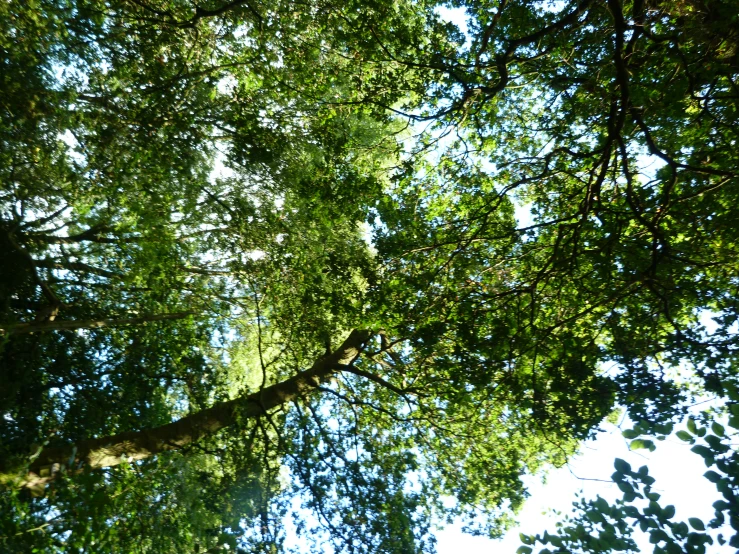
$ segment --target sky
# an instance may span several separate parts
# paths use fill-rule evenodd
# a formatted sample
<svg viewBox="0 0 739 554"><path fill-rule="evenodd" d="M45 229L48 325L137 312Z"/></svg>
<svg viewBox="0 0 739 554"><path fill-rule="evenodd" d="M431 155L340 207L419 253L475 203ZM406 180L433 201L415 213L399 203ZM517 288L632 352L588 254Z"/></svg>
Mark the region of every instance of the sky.
<svg viewBox="0 0 739 554"><path fill-rule="evenodd" d="M635 469L647 464L651 475L657 479L652 489L662 495L660 502L663 507L672 504L676 509L675 521L685 521L690 517L697 517L706 522L713 518L712 503L720 497L714 486L703 477L706 468L701 457L689 451L691 446L673 435L658 443L654 453L646 450L630 451L629 442L620 432L632 426L627 419L617 425L604 422L595 438L583 443L578 454L563 468L552 468L543 476L528 476L526 483L531 494L518 516L519 524L498 540L471 536L461 531L462 524L450 526L436 532L438 554L514 554L522 544L518 534L536 535L545 531L556 532L555 523L571 512L572 505L580 491L584 499L594 499L598 494L610 502L622 497L622 493L610 479L616 457L625 460ZM455 23L465 35L468 29L463 11L458 8L438 8L437 11L442 18ZM639 163L642 174L653 175L663 162L656 159L647 159L642 156ZM642 552L652 552L654 546L649 544L648 536L637 529L633 536ZM520 228L532 223L527 206L518 205L515 212ZM727 545L721 547L716 543L707 551L711 554L736 551ZM292 540L300 544L300 538L293 536ZM537 553L543 546L539 545L533 549Z"/></svg>
<svg viewBox="0 0 739 554"><path fill-rule="evenodd" d="M579 453L566 467L550 469L543 484L540 477L528 479L531 495L518 517L520 524L511 530L500 540L469 536L461 532L461 525L451 526L437 532L437 551L442 554L514 553L521 544L519 533L536 534L548 530L554 533L556 521L569 512L579 490L584 492L585 498L594 498L599 495L610 501L621 497L621 492L610 479L615 458L623 458L635 469L642 465L648 465L651 475L657 479L653 489L662 494L661 505L673 504L676 508L675 520L685 520L689 517L698 517L708 522L714 513L711 504L719 497L714 487L702 477L706 469L701 458L690 452L690 445L672 436L659 443L655 452L629 450L629 441L622 437L621 430L629 427L628 423L618 426L604 422L603 429L596 438L583 444ZM458 10L440 9L440 15L456 23L462 31L467 32L463 17ZM644 552L652 552L646 536L637 531L634 536ZM709 549L710 553L735 552L733 548L714 545ZM73 154L74 137L68 132L62 138L70 147ZM523 226L526 214L525 207L520 207L516 214ZM254 251L254 256L260 256L260 251Z"/></svg>
<svg viewBox="0 0 739 554"><path fill-rule="evenodd" d="M609 479L614 470L613 461L617 457L629 462L634 470L643 465L648 465L651 475L657 479L652 489L662 495L660 502L663 507L669 504L676 506L675 520L685 520L689 517L697 517L706 522L713 517L712 503L720 497L713 485L701 476L707 470L700 456L690 452L690 445L672 436L657 444L657 449L651 453L645 450L629 451L628 440L622 437L620 427L604 423L602 432L594 439L583 444L580 454L567 466L549 471L545 485L533 478L530 488L531 495L518 517L520 525L508 532L502 540L494 540L466 535L460 532L459 527L451 527L436 533L438 554L483 554L514 553L521 544L518 533L541 534L546 530L554 534L557 517L552 515L551 510L558 510L564 515L570 511L577 492L584 489L584 497L590 499L600 495L610 502L623 495ZM634 537L643 552L653 552L647 536L637 531ZM715 545L709 549L710 553L735 552L734 548ZM584 479L601 479L609 482L592 481ZM622 429L630 428L629 424L621 424Z"/></svg>
<svg viewBox="0 0 739 554"><path fill-rule="evenodd" d="M517 517L519 524L498 540L471 536L462 532L460 524L436 531L438 554L514 554L522 544L518 534L537 535L548 531L553 535L556 530L555 523L571 512L577 493L582 492L581 498L594 499L599 495L611 503L623 495L610 478L614 470L614 459L620 458L626 461L636 470L643 465L648 465L650 475L657 480L651 489L661 495L660 504L664 507L671 504L677 508L673 521L685 521L692 516L707 522L713 518L712 504L721 497L714 486L702 476L707 470L701 457L690 451L691 446L675 437L674 432L663 441L655 441L657 448L653 453L645 450L630 451L628 440L622 436L622 430L632 428L632 424L625 418L618 426L604 421L596 437L583 443L578 454L565 467L549 469L545 476L526 477L530 495ZM633 537L642 552L651 553L653 549L647 535L636 529ZM728 544L722 547L715 542L708 550L709 554L737 553ZM292 544L299 547L303 541L290 530ZM685 429L685 425L676 425L674 431ZM539 545L533 549L535 553L545 546Z"/></svg>
<svg viewBox="0 0 739 554"><path fill-rule="evenodd" d="M622 493L610 479L615 458L625 459L635 469L647 464L651 476L657 479L652 489L662 495L660 502L663 507L671 503L676 509L675 520L686 521L688 517L697 517L706 522L713 518L712 503L721 497L714 486L703 477L706 468L701 457L689 451L692 446L672 436L658 443L655 452L629 450L629 441L621 436L621 431L632 426L625 422L620 427L605 422L599 435L581 445L580 453L565 467L550 469L543 484L541 477L529 477L527 483L531 495L518 516L519 525L508 532L503 539L495 540L467 535L461 532L461 525L450 526L436 533L438 554L514 554L521 544L519 533L531 535L556 532L555 523L569 513L579 491L583 491L585 499L594 499L598 494L610 502L622 497ZM438 8L437 12L442 18L455 23L464 34L468 29L463 10L456 8ZM649 544L648 537L637 529L633 537L642 552L652 552L654 546ZM521 227L531 220L526 206L519 206L515 214ZM642 172L653 173L661 164L641 161ZM716 542L708 553L737 552L727 544L721 548ZM544 547L539 545L535 552ZM559 516L552 511L561 512Z"/></svg>

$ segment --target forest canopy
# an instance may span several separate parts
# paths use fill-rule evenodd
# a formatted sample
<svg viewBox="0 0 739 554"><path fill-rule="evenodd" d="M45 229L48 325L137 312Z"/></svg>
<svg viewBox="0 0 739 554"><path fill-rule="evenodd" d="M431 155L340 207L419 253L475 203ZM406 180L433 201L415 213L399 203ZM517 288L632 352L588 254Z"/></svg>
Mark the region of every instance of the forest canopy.
<svg viewBox="0 0 739 554"><path fill-rule="evenodd" d="M320 553L432 553L435 525L461 519L471 532L498 538L510 526L527 495L522 476L565 463L614 411L622 409L636 428L630 437L668 434L698 398L714 400L717 410L737 419L739 284L739 11L734 0L454 0L309 0L11 0L0 4L0 544L2 552L286 552L287 522ZM730 477L716 477L730 525L739 530L739 464L722 425L690 420L695 451ZM582 505L626 522L629 517L663 533L668 518L625 509L640 491L652 501L649 474L617 463L615 478L626 495L621 505ZM554 547L570 553L581 529L573 524ZM576 547L589 552L625 546L612 538ZM665 537L685 537L688 553L701 549L677 523Z"/></svg>

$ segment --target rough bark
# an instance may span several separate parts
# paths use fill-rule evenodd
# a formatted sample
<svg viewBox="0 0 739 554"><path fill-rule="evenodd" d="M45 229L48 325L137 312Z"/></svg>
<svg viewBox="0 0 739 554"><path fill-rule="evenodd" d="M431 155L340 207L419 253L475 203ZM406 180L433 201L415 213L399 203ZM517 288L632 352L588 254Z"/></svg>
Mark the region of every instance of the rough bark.
<svg viewBox="0 0 739 554"><path fill-rule="evenodd" d="M40 491L62 468L73 471L88 468L92 469L112 466L146 458L167 451L180 449L222 429L237 424L245 419L257 417L276 407L314 391L318 386L331 380L336 373L351 365L359 355L373 333L366 330L354 330L337 350L316 360L312 367L284 381L274 384L254 393L220 403L171 423L159 427L137 431L124 432L116 435L94 439L83 440L68 446L43 448L32 462L26 475L18 482L19 486Z"/></svg>

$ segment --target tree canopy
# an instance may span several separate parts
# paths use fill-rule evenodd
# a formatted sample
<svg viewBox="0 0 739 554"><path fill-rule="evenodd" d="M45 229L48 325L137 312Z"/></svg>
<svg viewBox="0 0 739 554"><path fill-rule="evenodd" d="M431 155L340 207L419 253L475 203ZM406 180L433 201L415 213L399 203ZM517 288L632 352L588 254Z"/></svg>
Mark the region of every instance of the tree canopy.
<svg viewBox="0 0 739 554"><path fill-rule="evenodd" d="M561 464L620 406L644 433L668 434L698 394L722 399L729 413L736 409L739 296L739 16L733 0L431 1L365 0L299 2L248 0L11 0L0 5L0 450L0 548L5 552L284 552L288 524L313 541L314 551L390 553L432 552L434 525L461 517L470 532L500 537L527 496L521 476ZM649 488L649 473L617 465L618 482ZM609 512L625 521L634 514L618 507Z"/></svg>

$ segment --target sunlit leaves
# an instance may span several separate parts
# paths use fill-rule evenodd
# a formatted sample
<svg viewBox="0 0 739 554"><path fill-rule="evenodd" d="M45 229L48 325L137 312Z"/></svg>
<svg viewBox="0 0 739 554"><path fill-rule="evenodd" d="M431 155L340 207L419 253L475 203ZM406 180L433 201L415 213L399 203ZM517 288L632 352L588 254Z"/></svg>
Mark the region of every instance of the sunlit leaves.
<svg viewBox="0 0 739 554"><path fill-rule="evenodd" d="M290 498L301 498L318 519L316 535L349 552L407 552L432 549L431 527L435 519L461 516L472 532L500 535L527 494L520 476L550 462L559 465L619 402L637 424L623 433L633 448L653 450L696 390L738 398L731 386L736 366L737 275L736 32L730 3L561 2L557 3L455 1L467 16L467 33L439 19L436 2L222 2L70 0L4 4L0 11L2 109L0 115L0 253L10 271L1 278L3 457L24 464L33 448L155 426L290 377L323 357L354 327L378 333L354 367L312 396L167 457L97 474L68 475L47 501L7 495L4 537L18 537L18 549L133 551L129 537L145 535L142 551L233 550L280 551ZM660 505L648 472L618 461L615 475L624 503L584 502L585 517L563 534L525 538L524 554L536 540L562 550L569 541L595 551L632 547L625 521L638 522L658 547L673 553L677 538L698 550L706 545L701 530L674 523L672 507ZM726 427L690 419L678 434L712 469L706 475L734 509ZM48 332L52 321L77 322L79 328ZM736 427L739 409L731 403L727 426ZM426 131L408 122L433 119Z"/></svg>

